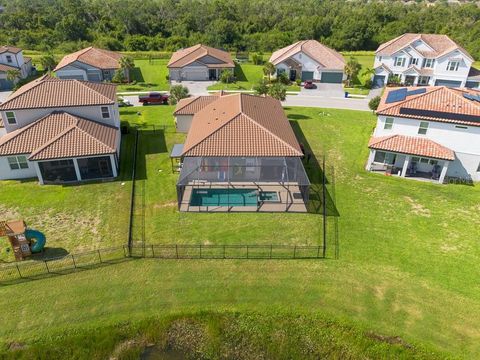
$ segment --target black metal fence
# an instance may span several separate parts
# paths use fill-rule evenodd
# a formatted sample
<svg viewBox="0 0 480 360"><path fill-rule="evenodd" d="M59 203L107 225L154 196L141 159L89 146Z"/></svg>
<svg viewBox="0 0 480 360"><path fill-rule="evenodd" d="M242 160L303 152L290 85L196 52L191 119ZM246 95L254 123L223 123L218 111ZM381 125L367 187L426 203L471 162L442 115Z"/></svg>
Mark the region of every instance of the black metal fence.
<svg viewBox="0 0 480 360"><path fill-rule="evenodd" d="M0 284L13 283L24 280L31 280L46 276L61 275L80 270L84 270L115 263L126 259L143 258L170 259L289 259L316 259L323 258L323 246L279 245L203 245L199 244L193 245L184 244L162 245L133 245L101 249L54 258L10 263L0 266Z"/></svg>

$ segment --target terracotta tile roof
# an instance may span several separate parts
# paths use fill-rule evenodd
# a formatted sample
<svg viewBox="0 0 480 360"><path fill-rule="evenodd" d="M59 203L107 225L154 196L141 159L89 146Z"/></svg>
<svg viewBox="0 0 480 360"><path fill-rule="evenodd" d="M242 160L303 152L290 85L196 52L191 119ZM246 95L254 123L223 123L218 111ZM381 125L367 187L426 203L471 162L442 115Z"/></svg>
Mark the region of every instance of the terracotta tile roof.
<svg viewBox="0 0 480 360"><path fill-rule="evenodd" d="M112 104L116 102L116 84L97 83L75 80L54 78L46 75L21 87L9 96L5 102L0 105L0 110L8 110L38 108L61 107L82 106Z"/></svg>
<svg viewBox="0 0 480 360"><path fill-rule="evenodd" d="M270 97L257 96L245 94L232 94L221 96L194 115L191 127L184 145L183 156L299 156L303 155L294 133L285 115L280 102Z"/></svg>
<svg viewBox="0 0 480 360"><path fill-rule="evenodd" d="M177 103L174 113L174 115L192 115L199 111L212 102L216 100L219 96L223 96L221 92L212 95L204 96L199 96L182 99Z"/></svg>
<svg viewBox="0 0 480 360"><path fill-rule="evenodd" d="M119 60L121 59L123 55L112 51L91 47L89 47L78 51L64 56L54 70L56 71L77 61L90 65L99 69L116 69L120 68Z"/></svg>
<svg viewBox="0 0 480 360"><path fill-rule="evenodd" d="M441 87L425 87L425 93L408 96L403 100L386 104L386 100L390 92L399 90L399 88L386 88L377 110L377 115L393 116L416 119L428 120L476 126L480 126L480 102L465 98L463 94L480 96L480 91L472 89L460 88ZM407 90L417 90L420 88L407 88Z"/></svg>
<svg viewBox="0 0 480 360"><path fill-rule="evenodd" d="M272 54L269 61L275 65L279 64L285 60L298 53L303 52L323 66L323 67L328 69L343 70L345 65L345 61L342 55L336 51L322 44L315 40L303 40L276 51Z"/></svg>
<svg viewBox="0 0 480 360"><path fill-rule="evenodd" d="M27 126L9 133L0 138L0 155L3 156L21 154L30 154L29 160L41 160L109 154L116 153L116 140L119 135L118 129L93 121L82 118L63 112L54 112L42 118Z"/></svg>
<svg viewBox="0 0 480 360"><path fill-rule="evenodd" d="M229 52L217 49L201 44L197 44L197 45L187 48L179 50L172 54L171 58L166 67L173 68L182 68L194 62L199 62L203 64L208 67L215 68L234 68L235 65ZM218 64L211 64L203 62L202 58L207 55L216 58L222 62Z"/></svg>
<svg viewBox="0 0 480 360"><path fill-rule="evenodd" d="M0 72L6 72L10 70L19 70L19 68L18 67L12 66L5 64L0 64Z"/></svg>
<svg viewBox="0 0 480 360"><path fill-rule="evenodd" d="M416 49L415 50L423 55L423 56L431 58L436 58L449 53L455 50L463 51L472 61L473 59L469 53L452 40L447 35L433 34L406 33L400 36L380 45L376 51L376 55L390 56L406 47L412 45L416 40L421 40L432 49L428 51Z"/></svg>
<svg viewBox="0 0 480 360"><path fill-rule="evenodd" d="M391 136L372 137L369 142L369 148L379 150L389 151L399 153L419 156L452 161L456 158L453 151L435 142L425 138L416 137L399 135L389 135Z"/></svg>
<svg viewBox="0 0 480 360"><path fill-rule="evenodd" d="M16 54L22 51L22 49L16 47L10 46L1 46L0 49L0 54L7 52L13 53Z"/></svg>

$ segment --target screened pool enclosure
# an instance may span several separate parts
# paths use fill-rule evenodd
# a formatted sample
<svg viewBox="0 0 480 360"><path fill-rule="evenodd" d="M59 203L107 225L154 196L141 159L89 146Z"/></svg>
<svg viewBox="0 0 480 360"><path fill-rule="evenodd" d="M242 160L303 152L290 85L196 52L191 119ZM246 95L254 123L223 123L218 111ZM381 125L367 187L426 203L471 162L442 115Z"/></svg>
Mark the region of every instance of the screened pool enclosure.
<svg viewBox="0 0 480 360"><path fill-rule="evenodd" d="M249 212L254 211L277 212L306 212L309 193L310 184L300 157L184 157L177 188L178 204L180 211L242 211Z"/></svg>

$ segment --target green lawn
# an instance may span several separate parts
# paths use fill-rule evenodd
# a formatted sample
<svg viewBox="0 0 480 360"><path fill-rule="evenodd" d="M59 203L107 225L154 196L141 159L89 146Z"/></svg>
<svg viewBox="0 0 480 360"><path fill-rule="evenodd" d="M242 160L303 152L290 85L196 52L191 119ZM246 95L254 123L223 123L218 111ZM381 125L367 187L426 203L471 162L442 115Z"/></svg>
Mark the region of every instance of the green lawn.
<svg viewBox="0 0 480 360"><path fill-rule="evenodd" d="M353 87L348 88L344 88L345 90L352 94L368 95L370 89L366 89L364 86L366 80L371 78L371 75L367 73L367 69L372 69L374 62L375 53L361 52L350 52L346 53L342 53L347 63L350 57L355 57L361 65L362 67L359 74L358 79L355 83Z"/></svg>
<svg viewBox="0 0 480 360"><path fill-rule="evenodd" d="M480 251L478 240L480 190L478 186L445 186L367 173L364 166L368 153L366 145L376 119L368 112L293 107L286 110L296 132L318 159L325 152L329 164L335 164L335 187L339 242L339 260L333 260L334 216L328 218L329 259L322 261L252 261L220 260L185 261L137 260L69 275L4 287L0 292L0 307L7 309L0 314L0 336L6 349L13 344L33 344L77 350L93 348L111 351L116 343L160 331L165 317L178 314L209 323L209 334L217 338L217 345L236 341L238 349L256 345L258 340L233 335L225 340L213 313L226 316L236 331L270 338L269 349L292 347L293 358L328 358L328 352L299 354L296 346L307 351L342 343L343 325L353 329L344 351L330 352L332 358L437 358L444 356L475 358L480 357L480 291L478 287ZM173 143L182 141L184 136L172 132L171 106L121 109L124 120L141 124L170 125L165 132L145 135L140 154L139 175L144 178L146 194L146 233L148 242L233 243L314 243L319 241L321 216L309 214L178 214L174 186L177 175L171 174L168 151ZM78 220L100 218L99 239L110 243L124 239L126 230L124 218L128 201L120 182L71 187L40 187L33 183L7 182L0 187L3 212L34 214L31 225L50 234L60 223L66 233L76 233L78 240L87 246L99 246L90 240L90 226L77 226ZM303 316L307 319L318 319L318 327L306 324L298 338L290 338L284 326L266 326L262 317L302 323ZM254 312L259 314L258 323L236 322L234 317ZM331 170L329 192L333 194ZM20 294L29 294L13 304ZM49 214L62 213L58 219Z"/></svg>
<svg viewBox="0 0 480 360"><path fill-rule="evenodd" d="M157 59L153 60L143 59L135 59L135 68L131 70L131 84L122 85L118 86L117 92L153 91L168 91L170 87L167 77L168 75L168 69L166 66L168 62L168 59Z"/></svg>

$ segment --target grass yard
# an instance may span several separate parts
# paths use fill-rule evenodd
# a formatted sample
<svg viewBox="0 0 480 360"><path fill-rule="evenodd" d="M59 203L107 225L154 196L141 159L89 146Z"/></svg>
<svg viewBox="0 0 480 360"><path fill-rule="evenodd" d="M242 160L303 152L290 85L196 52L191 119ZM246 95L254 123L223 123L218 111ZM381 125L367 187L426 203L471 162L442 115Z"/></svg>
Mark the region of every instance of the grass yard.
<svg viewBox="0 0 480 360"><path fill-rule="evenodd" d="M0 307L7 310L0 313L0 349L14 358L20 355L7 349L31 345L58 352L64 357L104 358L128 340L145 338L162 344L170 338L161 330L172 316L184 316L190 324L209 324L208 334L219 344L231 345L255 354L278 354L274 349L285 349L286 358L359 358L478 358L480 354L480 291L478 287L480 251L478 240L480 187L439 185L367 173L364 168L368 152L366 145L376 119L368 112L293 107L286 110L296 132L317 157L326 152L329 163L335 165L335 186L338 212L339 260L332 259L330 242L329 259L322 261L205 260L197 261L136 260L78 273L4 287L0 293ZM139 174L144 179L146 194L146 234L149 242L233 243L238 242L315 243L321 230L317 214L177 214L174 185L177 176L171 173L168 151L173 143L182 141L184 136L172 132L171 106L122 109L122 119L141 124L170 125L164 133L146 134L150 139L142 143ZM77 225L78 220L102 218L97 228L102 241L113 243L126 235L126 196L119 182L72 187L40 187L34 183L6 182L0 188L3 211L21 214L34 226L47 232L48 242L59 223L63 231L77 236L61 246L99 246L91 238L90 227ZM335 229L333 217L329 217L327 230L331 239ZM234 329L224 331L217 316L223 317ZM293 339L289 334L288 326L301 326ZM176 334L192 334L186 329L175 327ZM266 339L267 349L259 348L258 339ZM259 322L237 321L250 315ZM20 294L30 294L14 303ZM99 353L88 353L89 349L97 349ZM54 215L58 213L63 214L58 221ZM209 342L200 336L200 344ZM28 358L28 349L21 352Z"/></svg>
<svg viewBox="0 0 480 360"><path fill-rule="evenodd" d="M343 88L351 94L368 95L369 90L364 87L366 80L371 78L371 74L369 74L367 70L373 68L375 55L372 51L372 53L364 52L350 52L346 53L342 53L347 63L350 57L355 57L362 66L357 80L353 87Z"/></svg>
<svg viewBox="0 0 480 360"><path fill-rule="evenodd" d="M168 69L166 66L168 62L168 59L156 59L151 61L147 59L135 59L135 68L131 70L131 84L119 85L117 91L122 92L149 91L168 91L170 87L167 77L168 75Z"/></svg>

